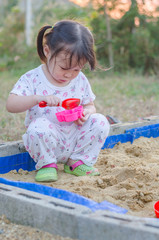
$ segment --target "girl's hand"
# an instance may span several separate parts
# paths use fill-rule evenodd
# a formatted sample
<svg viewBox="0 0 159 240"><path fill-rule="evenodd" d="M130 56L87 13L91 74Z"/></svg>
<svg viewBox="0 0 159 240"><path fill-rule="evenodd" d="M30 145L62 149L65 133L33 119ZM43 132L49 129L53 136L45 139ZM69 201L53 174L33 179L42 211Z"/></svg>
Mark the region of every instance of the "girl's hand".
<svg viewBox="0 0 159 240"><path fill-rule="evenodd" d="M95 113L96 111L96 107L95 109L94 103L91 103L83 106L84 108L83 114L81 118L80 118L73 122L76 124L81 126L87 121L91 114Z"/></svg>
<svg viewBox="0 0 159 240"><path fill-rule="evenodd" d="M60 98L57 97L53 95L43 96L38 96L37 94L37 104L38 104L42 101L44 101L48 104L46 105L50 107L54 106L58 106L59 105L60 106L61 105L61 101Z"/></svg>
<svg viewBox="0 0 159 240"><path fill-rule="evenodd" d="M83 113L81 118L80 118L73 122L76 124L82 126L83 125L86 120L87 122L87 120L91 114L89 110L88 109L84 109Z"/></svg>

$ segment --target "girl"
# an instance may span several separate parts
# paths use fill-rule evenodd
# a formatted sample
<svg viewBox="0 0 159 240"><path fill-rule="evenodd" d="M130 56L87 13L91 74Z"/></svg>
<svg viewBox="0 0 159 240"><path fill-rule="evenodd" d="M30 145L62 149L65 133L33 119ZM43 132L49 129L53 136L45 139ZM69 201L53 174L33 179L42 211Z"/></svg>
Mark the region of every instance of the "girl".
<svg viewBox="0 0 159 240"><path fill-rule="evenodd" d="M109 124L106 118L102 114L97 114L94 104L95 96L92 91L89 82L81 70L87 62L90 66L91 70L95 70L96 60L93 48L94 42L91 32L84 26L77 22L69 20L64 20L55 24L55 26L45 26L40 29L37 38L37 51L43 64L23 75L15 85L10 94L7 101L6 107L9 112L15 113L27 111L26 115L25 124L27 130L23 137L24 144L26 149L34 160L36 164L37 173L35 177L36 181L57 181L57 163L61 162L64 163L64 172L78 176L89 175L99 175L98 170L93 167L97 160L101 148L109 132ZM55 113L65 110L58 106L63 100L68 98L80 98L84 110L81 118L73 122L59 122L56 117ZM42 101L47 102L47 108L41 108L37 105Z"/></svg>

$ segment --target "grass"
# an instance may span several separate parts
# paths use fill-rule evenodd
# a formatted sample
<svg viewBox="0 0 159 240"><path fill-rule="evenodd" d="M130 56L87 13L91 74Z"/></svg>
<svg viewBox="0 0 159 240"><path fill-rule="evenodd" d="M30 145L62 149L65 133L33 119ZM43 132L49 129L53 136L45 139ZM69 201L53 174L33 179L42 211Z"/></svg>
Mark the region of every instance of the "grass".
<svg viewBox="0 0 159 240"><path fill-rule="evenodd" d="M110 115L115 117L124 122L127 121L135 121L141 118L152 115L158 115L159 85L158 79L154 76L148 77L137 75L130 73L125 74L111 73L107 72L102 74L96 73L88 74L89 81L96 96L95 104L98 112L99 112L105 115ZM6 110L5 106L8 95L13 86L22 74L30 69L22 69L13 71L5 71L0 73L0 135L1 137L0 142L11 141L19 140L25 131L24 123L25 113L16 114L8 113Z"/></svg>
<svg viewBox="0 0 159 240"><path fill-rule="evenodd" d="M8 95L18 78L19 77L17 73L7 72L8 71L4 72L1 72L0 75L0 121L0 135L1 137L0 142L8 141L12 141L21 139L21 136L25 131L24 125L24 121L25 113L16 114L8 113L5 106Z"/></svg>
<svg viewBox="0 0 159 240"><path fill-rule="evenodd" d="M157 105L159 98L159 82L156 76L147 77L130 73L124 74L110 74L106 72L104 77L95 77L89 81L91 81L92 88L96 95L97 99L96 104L98 111L103 113L105 115L112 115L118 118L122 121L135 121L141 118L152 115L158 115L158 109Z"/></svg>

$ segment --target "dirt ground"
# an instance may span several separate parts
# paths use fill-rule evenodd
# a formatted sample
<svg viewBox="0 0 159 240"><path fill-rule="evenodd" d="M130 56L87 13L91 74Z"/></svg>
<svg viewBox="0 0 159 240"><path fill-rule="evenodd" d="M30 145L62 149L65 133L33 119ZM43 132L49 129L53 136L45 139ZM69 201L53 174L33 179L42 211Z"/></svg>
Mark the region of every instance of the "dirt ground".
<svg viewBox="0 0 159 240"><path fill-rule="evenodd" d="M0 240L71 240L70 238L66 238L58 236L53 235L49 233L38 230L39 229L32 228L28 226L17 225L13 223L10 222L6 217L7 216L2 215L0 218Z"/></svg>

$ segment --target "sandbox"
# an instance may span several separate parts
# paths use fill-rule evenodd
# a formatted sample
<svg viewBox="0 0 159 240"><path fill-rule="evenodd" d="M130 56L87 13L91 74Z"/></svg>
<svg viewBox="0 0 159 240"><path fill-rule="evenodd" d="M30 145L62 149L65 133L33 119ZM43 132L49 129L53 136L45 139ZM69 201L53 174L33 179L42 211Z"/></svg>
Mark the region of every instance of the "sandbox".
<svg viewBox="0 0 159 240"><path fill-rule="evenodd" d="M97 165L101 173L100 177L78 177L68 175L63 173L63 166L59 165L59 179L57 183L45 184L38 184L34 183L35 167L34 163L26 152L21 142L9 143L8 146L1 146L0 149L0 160L3 160L3 164L1 163L0 173L5 175L0 175L0 181L2 185L12 186L20 188L28 192L32 191L33 196L37 194L47 195L48 200L52 195L55 202L62 201L64 205L69 203L70 205L74 204L80 207L84 207L85 217L98 219L101 222L97 229L99 230L103 226L105 230L109 225L115 224L113 228L113 234L108 227L106 235L113 236L113 239L119 239L114 237L115 226L121 227L121 222L130 223L139 222L143 224L147 224L151 229L149 237L155 236L159 236L158 225L158 221L155 217L153 205L158 199L159 194L158 187L159 174L158 169L159 152L158 148L159 142L159 120L157 117L152 119L148 119L139 123L120 124L112 125L110 135L106 141L101 151ZM82 236L77 239L88 239L88 233L82 233ZM5 149L9 148L10 151L9 156L5 156ZM126 233L125 237L129 231L125 230L122 225L122 231ZM117 222L112 223L111 219L116 219ZM76 235L67 234L71 237L77 237ZM98 237L98 231L95 239L103 239ZM131 229L133 229L132 225L128 224ZM14 221L17 221L16 217L14 215ZM8 217L12 218L8 212ZM135 226L136 230L140 226ZM149 238L153 240L158 238ZM63 235L62 230L60 235ZM122 239L127 239L122 236ZM107 224L105 221L107 217ZM18 174L16 170L19 170ZM26 224L24 220L22 221Z"/></svg>

